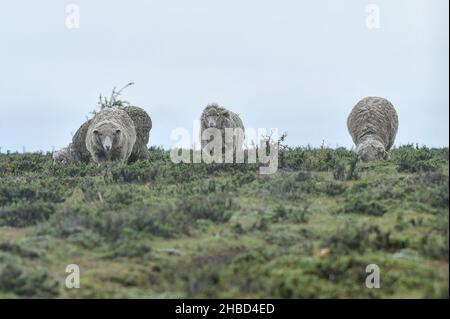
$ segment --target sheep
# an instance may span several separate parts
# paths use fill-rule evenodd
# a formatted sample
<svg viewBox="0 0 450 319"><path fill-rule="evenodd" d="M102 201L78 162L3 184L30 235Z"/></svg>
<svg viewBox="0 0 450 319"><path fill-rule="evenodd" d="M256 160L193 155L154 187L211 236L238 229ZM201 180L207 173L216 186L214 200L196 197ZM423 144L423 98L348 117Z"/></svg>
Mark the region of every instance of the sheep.
<svg viewBox="0 0 450 319"><path fill-rule="evenodd" d="M136 141L136 130L133 122L129 115L123 109L117 108L105 108L95 115L90 124L86 136L86 147L90 154L93 161L98 164L108 161L118 162L122 164L127 163Z"/></svg>
<svg viewBox="0 0 450 319"><path fill-rule="evenodd" d="M133 162L139 160L144 160L149 158L149 152L147 146L149 139L149 134L152 127L152 122L150 117L144 109L134 106L127 106L120 109L126 112L133 122L135 127L136 139L131 153L128 159L128 162ZM74 135L69 146L64 148L59 151L54 153L54 164L58 165L72 163L89 163L93 160L91 154L88 149L86 143L87 132L92 124L93 119L89 119L81 125Z"/></svg>
<svg viewBox="0 0 450 319"><path fill-rule="evenodd" d="M204 132L209 129L218 129L221 135L222 141L222 149L231 149L234 151L242 149L245 130L243 123L238 114L232 112L216 104L211 104L206 106L201 115L200 122L200 134L202 149L204 149L213 139L213 137L205 138ZM227 139L225 133L227 128L235 130L231 141Z"/></svg>
<svg viewBox="0 0 450 319"><path fill-rule="evenodd" d="M398 115L393 105L386 99L379 97L366 97L357 103L352 110L347 120L347 127L353 141L356 145L356 151L362 161L371 161L388 159L390 150L394 143L398 128Z"/></svg>

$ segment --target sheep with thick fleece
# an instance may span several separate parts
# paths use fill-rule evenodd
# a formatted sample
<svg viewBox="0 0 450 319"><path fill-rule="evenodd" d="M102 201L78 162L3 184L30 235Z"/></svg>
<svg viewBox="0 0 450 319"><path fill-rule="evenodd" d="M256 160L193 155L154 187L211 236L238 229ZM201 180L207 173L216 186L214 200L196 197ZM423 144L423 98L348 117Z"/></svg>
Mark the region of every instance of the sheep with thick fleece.
<svg viewBox="0 0 450 319"><path fill-rule="evenodd" d="M222 138L222 146L235 150L242 149L245 131L244 125L239 115L227 109L216 104L211 104L206 106L201 115L200 122L201 129L200 130L200 134L202 149L214 139L210 136L209 139L203 138L204 132L209 129L218 129ZM236 130L231 141L227 141L225 135L226 129L231 129ZM229 145L231 143L234 145Z"/></svg>
<svg viewBox="0 0 450 319"><path fill-rule="evenodd" d="M388 153L394 143L398 128L398 115L393 105L386 99L379 97L366 97L360 101L355 105L348 118L347 123L348 129L353 141L357 145L356 152L363 161L383 160L388 158Z"/></svg>
<svg viewBox="0 0 450 319"><path fill-rule="evenodd" d="M89 126L86 137L86 147L89 152L94 163L100 164L107 161L117 162L122 164L127 163L136 141L136 130L133 122L129 115L122 109L118 108L105 108L95 115Z"/></svg>
<svg viewBox="0 0 450 319"><path fill-rule="evenodd" d="M132 162L149 158L149 152L147 146L149 139L150 131L152 127L152 122L150 117L144 109L134 106L127 106L120 109L125 111L131 119L133 121L136 132L136 140L134 144L132 152L128 159L128 162ZM72 141L68 146L54 153L54 164L60 165L79 162L84 163L88 163L93 160L91 154L87 148L86 143L87 134L95 116L91 119L90 119L83 123L73 136Z"/></svg>

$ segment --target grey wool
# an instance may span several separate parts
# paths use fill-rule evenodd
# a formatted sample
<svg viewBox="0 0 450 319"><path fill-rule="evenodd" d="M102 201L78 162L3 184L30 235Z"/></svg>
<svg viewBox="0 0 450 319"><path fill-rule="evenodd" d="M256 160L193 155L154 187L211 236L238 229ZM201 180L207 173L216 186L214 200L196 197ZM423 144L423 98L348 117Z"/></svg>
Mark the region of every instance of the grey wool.
<svg viewBox="0 0 450 319"><path fill-rule="evenodd" d="M213 139L202 139L203 132L210 128L215 128L221 131L223 147L226 142L225 137L225 129L228 128L236 129L240 129L242 134L242 138L233 137L233 141L232 141L234 149L238 149L242 148L243 141L245 130L243 123L239 115L227 109L216 104L210 104L206 106L201 115L200 122L200 137L201 141L202 149Z"/></svg>
<svg viewBox="0 0 450 319"><path fill-rule="evenodd" d="M147 146L149 141L150 131L152 127L152 122L150 117L144 109L134 106L128 106L121 108L106 108L98 113L92 118L83 123L73 136L72 141L68 146L53 154L55 164L64 164L80 162L83 163L96 162L91 153L88 149L86 141L89 129L90 129L94 122L98 122L99 116L103 117L105 112L111 112L104 110L113 109L118 109L121 114L119 118L125 117L123 111L127 114L131 122L126 121L130 127L134 126L134 133L136 137L131 153L126 162L133 162L135 161L149 158L149 152Z"/></svg>
<svg viewBox="0 0 450 319"><path fill-rule="evenodd" d="M72 154L72 159L77 162L89 163L91 159L91 156L86 146L86 138L87 132L92 121L92 118L81 125L72 138L72 142L69 146Z"/></svg>
<svg viewBox="0 0 450 319"><path fill-rule="evenodd" d="M129 162L133 162L137 160L149 159L149 152L147 146L149 142L150 135L150 131L152 128L152 122L150 116L141 108L134 106L128 106L123 108L131 118L135 126L136 132L136 141L129 159Z"/></svg>
<svg viewBox="0 0 450 319"><path fill-rule="evenodd" d="M347 120L347 124L348 130L356 147L356 152L363 161L383 160L388 158L389 151L394 143L398 128L398 115L393 105L387 99L379 97L366 97L358 102L352 110Z"/></svg>
<svg viewBox="0 0 450 319"><path fill-rule="evenodd" d="M86 140L86 147L89 152L94 163L100 164L107 161L117 162L122 164L127 163L136 141L136 130L133 122L130 116L123 109L117 108L105 108L96 114L92 120L87 131Z"/></svg>

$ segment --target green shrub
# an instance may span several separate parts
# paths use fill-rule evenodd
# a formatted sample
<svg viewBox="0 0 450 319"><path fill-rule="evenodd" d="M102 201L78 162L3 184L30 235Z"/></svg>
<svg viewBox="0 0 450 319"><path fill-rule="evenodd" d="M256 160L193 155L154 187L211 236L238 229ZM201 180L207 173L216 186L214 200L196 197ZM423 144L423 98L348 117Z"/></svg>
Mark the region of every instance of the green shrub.
<svg viewBox="0 0 450 319"><path fill-rule="evenodd" d="M344 205L338 210L338 213L349 214L357 214L375 216L383 216L387 212L387 208L382 204L378 201L374 200L370 194L366 192L367 193L358 193L354 195L347 195L345 201Z"/></svg>
<svg viewBox="0 0 450 319"><path fill-rule="evenodd" d="M0 243L0 252L8 252L24 258L35 259L39 258L39 254L37 252L26 249L17 244L15 244L7 242L2 242L4 243Z"/></svg>
<svg viewBox="0 0 450 319"><path fill-rule="evenodd" d="M0 266L0 292L11 292L15 293L19 296L30 298L31 297L49 298L58 295L58 283L53 279L48 276L48 274L34 270L26 273L22 269L15 265L8 262L6 265Z"/></svg>
<svg viewBox="0 0 450 319"><path fill-rule="evenodd" d="M6 207L0 208L0 226L24 227L34 225L41 222L45 221L54 213L55 209L54 205L49 203L41 202L19 202Z"/></svg>
<svg viewBox="0 0 450 319"><path fill-rule="evenodd" d="M299 182L305 182L309 181L313 179L311 172L308 170L301 169L297 174L296 179Z"/></svg>
<svg viewBox="0 0 450 319"><path fill-rule="evenodd" d="M355 251L361 253L368 249L373 249L377 250L381 249L390 251L394 251L406 247L407 243L401 240L391 238L391 231L383 231L377 226L366 226L364 225L360 226L352 225L347 223L342 227L339 228L334 234L323 240L321 246L331 249L332 253L338 255L347 253L351 251Z"/></svg>
<svg viewBox="0 0 450 319"><path fill-rule="evenodd" d="M448 176L444 174L440 171L436 172L429 172L423 173L417 176L414 180L415 183L418 187L418 199L420 203L425 203L429 204L432 208L449 208L449 181Z"/></svg>
<svg viewBox="0 0 450 319"><path fill-rule="evenodd" d="M397 168L399 172L407 172L411 173L435 171L439 169L439 162L434 155L434 151L424 147L418 148L420 147L405 146L394 152L393 156L393 160L397 163Z"/></svg>
<svg viewBox="0 0 450 319"><path fill-rule="evenodd" d="M448 228L441 231L432 231L425 234L421 236L420 243L420 250L423 255L436 259L443 260L448 260L449 256L449 232Z"/></svg>
<svg viewBox="0 0 450 319"><path fill-rule="evenodd" d="M115 210L111 210L106 206L95 209L86 205L74 206L70 208L66 207L52 217L49 222L40 232L47 233L52 233L64 238L68 237L75 238L79 232L91 231L109 242L115 242L122 238L126 238L138 234L147 234L160 237L169 238L184 234L188 234L196 225L197 220L209 220L215 223L223 223L229 220L235 205L230 198L220 194L215 196L196 196L180 200L172 205L145 205L127 206L127 201L123 207L117 206Z"/></svg>
<svg viewBox="0 0 450 319"><path fill-rule="evenodd" d="M349 168L347 172L346 179L347 180L358 180L359 178L359 177L357 169L358 158L355 156L350 160L349 164Z"/></svg>
<svg viewBox="0 0 450 319"><path fill-rule="evenodd" d="M173 164L166 149L151 147L149 160L122 166L80 164L53 166L51 154L34 154L0 153L0 296L38 298L43 297L138 298L143 297L292 298L365 298L417 296L436 297L448 295L448 235L448 149L427 149L410 146L393 149L390 160L370 163L359 163L353 150L283 146L280 150L279 171L274 175L259 175L259 164ZM85 266L83 290L77 291L63 289L64 265L73 262ZM366 289L364 285L366 264L377 263L382 271L382 289ZM424 169L423 163L433 165L435 169ZM3 226L28 227L21 230ZM58 277L59 288L52 276ZM399 173L400 162L404 170Z"/></svg>
<svg viewBox="0 0 450 319"><path fill-rule="evenodd" d="M343 163L341 162L337 162L334 167L333 172L333 178L336 180L343 181L345 178L345 167Z"/></svg>
<svg viewBox="0 0 450 319"><path fill-rule="evenodd" d="M325 194L326 194L329 196L337 196L342 194L346 191L347 187L343 184L342 183L330 182L331 183L326 183L323 190Z"/></svg>

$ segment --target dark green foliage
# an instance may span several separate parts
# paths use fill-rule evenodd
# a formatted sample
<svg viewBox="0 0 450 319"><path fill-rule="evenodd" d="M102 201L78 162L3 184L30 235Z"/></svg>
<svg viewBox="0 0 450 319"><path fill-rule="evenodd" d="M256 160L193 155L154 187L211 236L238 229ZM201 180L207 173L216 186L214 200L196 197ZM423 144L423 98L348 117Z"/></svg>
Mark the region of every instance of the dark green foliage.
<svg viewBox="0 0 450 319"><path fill-rule="evenodd" d="M0 266L0 292L5 292L14 293L19 296L28 298L33 297L46 298L55 297L58 293L58 283L53 279L49 277L46 273L40 272L36 272L24 273L22 269L11 263L7 263L7 264Z"/></svg>
<svg viewBox="0 0 450 319"><path fill-rule="evenodd" d="M418 198L420 202L424 203L428 203L431 207L438 208L449 208L449 178L441 172L438 172L428 172L420 175L416 177L414 182L421 187L419 191Z"/></svg>
<svg viewBox="0 0 450 319"><path fill-rule="evenodd" d="M355 155L349 162L349 168L347 172L346 179L349 180L358 180L359 178L358 172L357 171L357 167L358 159Z"/></svg>
<svg viewBox="0 0 450 319"><path fill-rule="evenodd" d="M346 191L347 187L343 184L342 183L330 182L331 183L327 183L324 188L324 192L329 196L337 196L342 194Z"/></svg>
<svg viewBox="0 0 450 319"><path fill-rule="evenodd" d="M16 255L21 256L19 257L34 259L39 257L39 254L34 251L31 251L23 248L19 245L6 242L2 243L0 243L0 251L5 252L9 252Z"/></svg>
<svg viewBox="0 0 450 319"><path fill-rule="evenodd" d="M383 216L387 212L387 208L383 204L383 203L375 199L372 194L368 191L358 192L354 188L347 191L347 195L345 197L343 206L338 210L338 213L349 214L357 214L375 216Z"/></svg>
<svg viewBox="0 0 450 319"><path fill-rule="evenodd" d="M357 170L358 158L355 156L352 157L347 160L348 164L346 166L346 163L341 160L338 160L335 164L333 170L333 175L334 179L339 181L348 180L358 180L359 176Z"/></svg>
<svg viewBox="0 0 450 319"><path fill-rule="evenodd" d="M41 230L42 233L53 233L63 238L71 237L87 230L96 234L108 242L114 242L131 235L146 234L165 238L169 238L189 233L195 226L197 220L209 220L216 223L227 222L231 216L231 211L235 207L231 199L225 195L192 197L180 200L173 204L159 205L132 205L135 199L132 192L126 193L113 192L113 195L108 195L104 200L111 202L110 207L93 210L84 205L71 209L64 210L50 220L48 225Z"/></svg>
<svg viewBox="0 0 450 319"><path fill-rule="evenodd" d="M378 250L382 249L394 251L405 247L406 243L403 241L391 238L391 232L382 230L377 226L356 226L348 224L337 230L335 234L326 239L322 243L322 247L330 247L333 254L342 254L351 251L355 251L361 253L366 249L372 248Z"/></svg>
<svg viewBox="0 0 450 319"><path fill-rule="evenodd" d="M145 183L154 181L160 173L158 168L154 167L142 166L138 166L144 162L138 162L128 166L116 167L111 171L112 177L113 182L134 183Z"/></svg>
<svg viewBox="0 0 450 319"><path fill-rule="evenodd" d="M33 225L46 220L54 213L55 209L53 204L42 202L18 202L20 203L15 203L5 208L0 208L0 226L6 226L21 227Z"/></svg>
<svg viewBox="0 0 450 319"><path fill-rule="evenodd" d="M422 235L420 239L420 249L423 254L432 258L439 259L448 260L449 256L449 228L438 230L434 230Z"/></svg>
<svg viewBox="0 0 450 319"><path fill-rule="evenodd" d="M22 201L43 201L56 203L63 201L62 192L58 186L50 181L35 181L31 178L25 180L21 183L5 181L0 187L0 206Z"/></svg>
<svg viewBox="0 0 450 319"><path fill-rule="evenodd" d="M280 154L279 167L288 169L297 170L302 169L320 171L326 171L334 169L337 163L340 161L346 162L355 157L354 152L342 148L334 149L323 147L316 149L309 147L297 147L295 148L285 147L280 150Z"/></svg>
<svg viewBox="0 0 450 319"><path fill-rule="evenodd" d="M293 208L287 208L281 205L278 206L274 209L272 217L272 222L289 221L295 223L299 223L299 224L308 222L308 217L311 213L309 209L310 203L305 200L299 207Z"/></svg>
<svg viewBox="0 0 450 319"><path fill-rule="evenodd" d="M337 162L333 170L333 176L335 180L338 180L343 181L345 178L345 167L342 162Z"/></svg>
<svg viewBox="0 0 450 319"><path fill-rule="evenodd" d="M259 164L173 164L168 151L152 146L149 159L123 166L82 164L53 167L51 154L0 154L0 297L123 298L187 298L367 298L440 297L448 295L448 148L441 149L407 146L392 150L390 161L360 163L354 152L341 148L288 147L280 144L279 171L272 175L259 175ZM81 289L64 289L65 267L71 263L79 264L82 271ZM367 289L364 284L366 276L365 267L373 263L379 265L382 273L382 289Z"/></svg>
<svg viewBox="0 0 450 319"><path fill-rule="evenodd" d="M129 105L129 102L122 100L118 99L124 90L130 86L134 85L134 82L130 82L125 85L125 86L118 90L115 86L113 89L111 95L109 99L105 97L100 94L99 99L98 105L100 110L104 109L105 108L120 107L124 107Z"/></svg>
<svg viewBox="0 0 450 319"><path fill-rule="evenodd" d="M434 149L430 149L426 147L413 147L412 145L408 145L397 150L393 151L392 160L396 162L398 166L397 168L399 172L408 172L413 173L434 171L438 170L440 165L444 163L448 163L448 149L446 154L440 150Z"/></svg>

